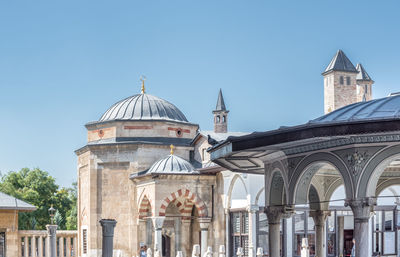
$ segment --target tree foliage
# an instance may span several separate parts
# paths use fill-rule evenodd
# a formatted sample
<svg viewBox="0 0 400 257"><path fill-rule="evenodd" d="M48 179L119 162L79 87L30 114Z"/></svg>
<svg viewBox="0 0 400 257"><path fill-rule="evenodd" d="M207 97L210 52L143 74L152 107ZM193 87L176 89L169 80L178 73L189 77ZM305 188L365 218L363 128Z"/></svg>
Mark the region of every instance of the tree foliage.
<svg viewBox="0 0 400 257"><path fill-rule="evenodd" d="M33 169L24 168L17 172L10 172L2 176L0 182L0 191L27 202L37 207L37 210L32 212L19 212L19 229L23 230L36 229L45 229L46 224L49 224L50 220L48 210L52 204L58 213L59 229L67 229L67 223L70 219L68 227L73 228L73 218L68 215L74 215L72 211L76 206L76 183L74 183L72 188L61 188L55 183L55 179L46 172L37 168Z"/></svg>

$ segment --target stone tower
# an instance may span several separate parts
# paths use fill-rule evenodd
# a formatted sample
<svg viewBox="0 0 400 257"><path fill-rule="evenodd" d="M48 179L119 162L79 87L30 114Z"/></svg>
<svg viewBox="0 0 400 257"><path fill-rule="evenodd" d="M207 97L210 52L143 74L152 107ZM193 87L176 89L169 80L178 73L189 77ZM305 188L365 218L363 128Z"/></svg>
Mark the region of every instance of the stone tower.
<svg viewBox="0 0 400 257"><path fill-rule="evenodd" d="M358 63L356 68L358 72L356 79L357 87L357 102L364 101L368 101L372 99L372 85L374 82L368 74L362 65L363 64Z"/></svg>
<svg viewBox="0 0 400 257"><path fill-rule="evenodd" d="M227 133L227 120L229 111L226 108L223 97L222 92L222 90L220 89L216 106L216 108L213 112L214 116L214 132L217 133Z"/></svg>
<svg viewBox="0 0 400 257"><path fill-rule="evenodd" d="M327 113L347 105L357 102L357 84L356 80L359 72L357 70L351 62L347 57L342 50L338 50L336 54L331 61L328 66L322 74L324 77L324 112Z"/></svg>

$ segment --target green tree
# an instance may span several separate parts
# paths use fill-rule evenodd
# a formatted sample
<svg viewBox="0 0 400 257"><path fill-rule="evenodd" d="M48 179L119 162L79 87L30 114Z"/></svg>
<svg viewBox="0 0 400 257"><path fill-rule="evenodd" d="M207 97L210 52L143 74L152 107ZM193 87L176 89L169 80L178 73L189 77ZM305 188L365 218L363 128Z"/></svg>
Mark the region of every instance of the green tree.
<svg viewBox="0 0 400 257"><path fill-rule="evenodd" d="M78 183L74 182L69 190L69 197L72 203L71 208L69 212L67 212L66 225L66 229L69 230L76 230L77 228L77 184Z"/></svg>
<svg viewBox="0 0 400 257"><path fill-rule="evenodd" d="M55 183L55 179L46 172L37 168L33 169L24 168L17 172L10 172L2 176L0 182L0 191L25 201L37 207L37 210L32 212L21 212L19 215L19 229L23 230L32 229L45 229L45 225L50 222L48 211L52 203L61 217L67 217L70 215L73 208L76 204L76 195L74 199L72 191L76 190L76 188L61 188ZM66 219L62 218L61 220L59 229L66 229Z"/></svg>

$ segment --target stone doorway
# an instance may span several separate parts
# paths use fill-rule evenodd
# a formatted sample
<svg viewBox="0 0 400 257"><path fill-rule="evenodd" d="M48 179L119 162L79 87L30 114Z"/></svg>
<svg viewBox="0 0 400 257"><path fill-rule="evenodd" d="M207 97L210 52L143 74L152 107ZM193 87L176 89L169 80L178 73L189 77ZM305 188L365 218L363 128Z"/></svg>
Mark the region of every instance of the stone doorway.
<svg viewBox="0 0 400 257"><path fill-rule="evenodd" d="M351 251L353 246L353 241L352 243L353 237L353 230L344 230L344 256L349 256L351 255Z"/></svg>
<svg viewBox="0 0 400 257"><path fill-rule="evenodd" d="M162 238L162 256L165 257L171 257L171 238L169 236L165 235L163 235Z"/></svg>

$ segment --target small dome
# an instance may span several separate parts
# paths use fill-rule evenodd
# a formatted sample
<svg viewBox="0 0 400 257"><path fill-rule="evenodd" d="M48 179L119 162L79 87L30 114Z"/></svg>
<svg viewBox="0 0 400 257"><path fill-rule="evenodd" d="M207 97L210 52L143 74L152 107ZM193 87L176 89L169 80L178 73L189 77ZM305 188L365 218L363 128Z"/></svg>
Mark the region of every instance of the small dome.
<svg viewBox="0 0 400 257"><path fill-rule="evenodd" d="M184 122L188 122L184 114L174 105L167 101L157 97L147 94L143 93L141 94L137 94L122 100L116 103L107 110L102 116L99 121L122 120L166 120Z"/></svg>
<svg viewBox="0 0 400 257"><path fill-rule="evenodd" d="M314 124L323 123L333 123L359 121L375 120L384 119L400 119L400 94L396 94L387 97L373 100L365 102L360 102L348 105L336 110L321 117L313 120L308 123Z"/></svg>
<svg viewBox="0 0 400 257"><path fill-rule="evenodd" d="M190 163L182 158L173 154L171 154L166 157L154 163L146 173L154 173L175 174L196 174L198 173Z"/></svg>

